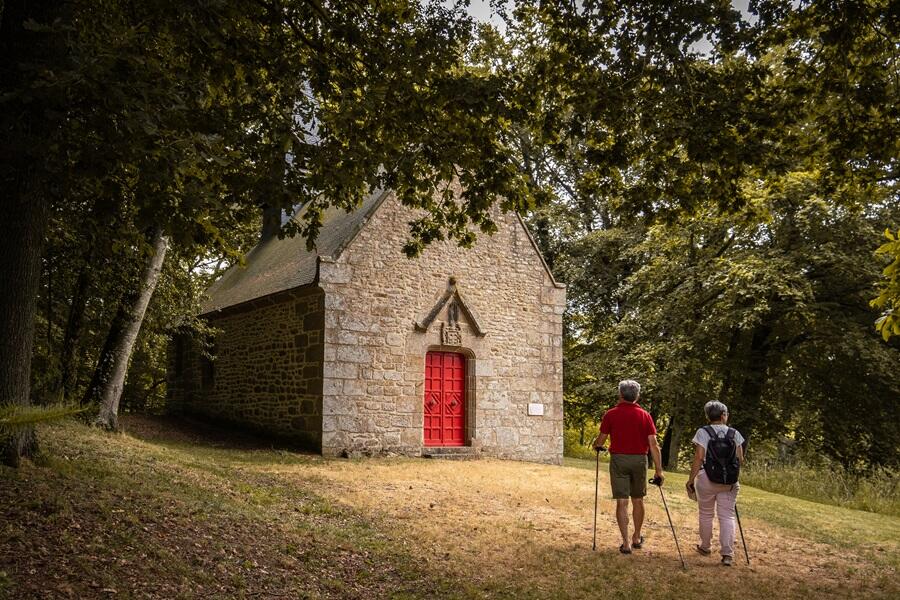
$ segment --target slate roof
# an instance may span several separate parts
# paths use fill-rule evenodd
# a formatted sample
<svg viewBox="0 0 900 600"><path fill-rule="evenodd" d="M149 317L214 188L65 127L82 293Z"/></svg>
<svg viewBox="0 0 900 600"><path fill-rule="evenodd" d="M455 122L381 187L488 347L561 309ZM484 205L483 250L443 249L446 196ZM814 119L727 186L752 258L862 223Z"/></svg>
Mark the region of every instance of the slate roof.
<svg viewBox="0 0 900 600"><path fill-rule="evenodd" d="M280 239L276 236L254 247L247 255L244 265L234 265L209 287L206 293L207 298L201 305L201 314L206 314L275 293L314 283L317 275L317 256L336 257L352 240L388 194L385 190L377 190L364 198L358 209L349 213L339 208L332 207L327 210L313 251L307 250L305 237L297 236ZM297 220L302 214L302 208L292 219Z"/></svg>

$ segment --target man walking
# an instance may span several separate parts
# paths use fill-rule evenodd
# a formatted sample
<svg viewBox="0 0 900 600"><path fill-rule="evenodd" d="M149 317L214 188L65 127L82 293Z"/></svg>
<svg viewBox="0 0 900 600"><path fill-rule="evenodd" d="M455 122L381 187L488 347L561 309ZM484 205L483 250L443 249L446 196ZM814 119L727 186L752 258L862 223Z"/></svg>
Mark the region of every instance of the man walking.
<svg viewBox="0 0 900 600"><path fill-rule="evenodd" d="M622 539L619 549L623 554L632 554L632 548L641 549L644 540L641 533L644 517L643 499L647 490L647 451L651 451L655 467L655 476L662 485L663 478L661 456L656 437L656 427L650 414L637 405L640 395L640 384L632 380L624 380L618 384L618 404L606 412L601 421L600 432L594 443L595 450L599 451L607 439L611 437L610 452L611 458L609 472L613 497L616 501L616 516ZM628 531L628 509L629 497L633 507L634 532L631 537Z"/></svg>

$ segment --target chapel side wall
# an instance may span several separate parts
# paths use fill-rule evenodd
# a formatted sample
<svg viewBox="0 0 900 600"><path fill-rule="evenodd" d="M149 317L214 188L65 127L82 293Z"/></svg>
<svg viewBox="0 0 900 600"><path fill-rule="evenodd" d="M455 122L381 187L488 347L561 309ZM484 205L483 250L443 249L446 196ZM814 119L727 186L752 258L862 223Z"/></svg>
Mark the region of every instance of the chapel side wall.
<svg viewBox="0 0 900 600"><path fill-rule="evenodd" d="M257 431L291 443L296 443L317 451L321 450L324 296L320 288L300 288L244 304L207 317L211 326L220 330L215 339L212 378L203 376L204 364L195 346L188 354L182 382L173 390L173 399L183 411Z"/></svg>
<svg viewBox="0 0 900 600"><path fill-rule="evenodd" d="M493 236L481 235L473 249L463 249L451 242L441 242L428 247L419 259L408 260L401 252L413 214L390 195L337 261L321 260L320 285L324 288L326 308L324 362L322 451L326 456L357 452L420 455L423 447L424 356L429 349L456 350L441 347L441 326L448 318L446 306L425 334L415 330L414 322L430 311L447 288L450 277L456 277L458 289L487 333L482 338L475 334L464 314L459 317L463 349L475 358L468 361L469 374L468 443L485 456L560 464L563 451L562 345L562 317L565 307L565 288L553 282L516 215L495 214L500 230ZM528 416L528 403L544 404L544 416Z"/></svg>
<svg viewBox="0 0 900 600"><path fill-rule="evenodd" d="M171 414L178 414L184 412L186 403L193 393L199 381L198 354L193 346L190 337L186 335L177 335L168 340L166 362L166 410Z"/></svg>

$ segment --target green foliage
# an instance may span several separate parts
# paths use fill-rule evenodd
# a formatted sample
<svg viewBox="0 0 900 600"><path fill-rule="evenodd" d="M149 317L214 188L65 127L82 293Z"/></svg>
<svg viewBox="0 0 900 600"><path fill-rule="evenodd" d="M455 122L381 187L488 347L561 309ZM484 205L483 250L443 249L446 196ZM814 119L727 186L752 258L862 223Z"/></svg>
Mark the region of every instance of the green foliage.
<svg viewBox="0 0 900 600"><path fill-rule="evenodd" d="M895 237L890 230L885 230L884 236L889 240L876 250L876 254L885 256L891 261L883 270L884 281L880 290L880 294L871 303L873 307L883 310L883 314L876 322L876 328L882 335L883 339L887 341L894 335L900 335L900 229Z"/></svg>
<svg viewBox="0 0 900 600"><path fill-rule="evenodd" d="M23 101L32 93L67 97L66 126L60 129L41 164L57 159L64 168L76 165L61 186L61 199L96 207L105 216L120 210L123 202L131 202L138 230L149 224L161 224L176 246L198 243L228 251L226 232L265 202L287 209L308 203L299 232L314 241L323 210L332 205L353 209L368 189L389 186L396 190L404 202L427 211L413 226L410 252L444 235L471 244L470 222L487 232L493 228L487 210L499 195L508 209L528 205L527 181L509 165L501 135L508 111L503 92L504 81L493 74L464 69L461 59L473 36L473 23L461 9L404 0L320 7L315 3L276 0L249 4L224 0L211 4L139 3L111 1L75 3L58 25L32 24L39 35L64 38L69 60L55 65L53 75L36 70L23 87L4 97L6 104ZM464 184L463 204L441 202L433 194L455 178Z"/></svg>
<svg viewBox="0 0 900 600"><path fill-rule="evenodd" d="M732 423L753 440L750 451L785 434L855 470L900 462L898 346L881 342L870 325L879 316L868 306L879 277L870 242L886 227L897 228L898 102L897 24L889 2L867 2L851 11L827 2L759 2L752 23L726 3L673 2L664 9L639 0L619 3L585 2L579 6L518 1L507 47L487 36L484 47L531 92L532 119L521 130L516 156L522 170L546 189L552 202L535 210L530 220L559 280L569 283L565 349L567 425L576 426L598 416L614 402L616 381L628 377L642 381L644 404L682 448L689 445L690 433L704 421L701 406L716 398L732 407Z"/></svg>
<svg viewBox="0 0 900 600"><path fill-rule="evenodd" d="M885 0L853 4L780 0L754 2L755 20L747 20L727 2L516 2L504 35L483 26L479 33L461 6L408 0L323 5L296 0L132 3L118 0L48 4L25 28L35 51L2 65L3 169L52 201L39 295L33 395L43 403L80 397L121 301L135 287L148 229L160 224L173 243L135 352L123 407L156 411L164 400L165 336L212 333L196 316L201 290L252 246L259 207L308 205L301 223L282 233L305 235L312 244L329 205L350 209L372 188L393 187L406 205L424 210L411 226L407 254L445 237L465 245L493 229L489 208L527 209L538 241L570 295L565 325L566 425L575 429L595 420L615 401L615 382L626 376L643 381L644 403L671 439L703 422L698 407L719 397L754 444L788 434L854 469L896 463L900 444L896 330L898 245L893 237L878 251L889 259L887 272L870 256L874 237L898 228L897 157L900 142L895 7ZM451 202L449 181L459 181L462 202Z"/></svg>
<svg viewBox="0 0 900 600"><path fill-rule="evenodd" d="M890 463L897 461L897 404L880 400L900 396L900 383L892 366L898 359L897 349L882 344L873 333L867 299L878 275L865 243L882 220L900 218L889 210L862 216L820 200L814 179L797 172L771 186L747 193L755 197L750 208L732 216L699 216L647 228L642 241L636 238L618 254L634 260L631 272L605 293L595 285L608 265L606 249L593 233L558 262L560 277L592 298L579 320L585 324L567 347L567 398L582 399L599 413L613 401L616 380L633 376L644 384L643 401L656 415L667 414L689 433L703 422L702 404L715 397L732 408L732 423L756 442L794 431L803 444L826 452L849 465L857 462ZM616 310L604 314L599 308L605 298ZM858 417L845 411L850 401L862 411Z"/></svg>
<svg viewBox="0 0 900 600"><path fill-rule="evenodd" d="M26 20L21 60L4 61L3 78L11 83L0 98L8 130L0 155L24 153L22 161L10 165L10 176L36 183L54 181L45 196L51 203L43 265L32 394L39 403L80 398L120 305L136 286L149 228L161 227L171 243L163 277L135 350L124 408L159 408L163 401L166 336L175 332L203 338L209 330L196 316L200 293L217 274L249 249L261 205L290 211L307 204L301 224L288 223L282 235L305 235L312 246L326 208L336 205L351 211L372 188L392 187L407 205L424 209L411 228L407 252L414 255L432 240L448 238L470 245L476 233L495 230L488 211L498 197L507 210L529 205L532 191L526 178L509 163L505 137L513 111L499 74L467 68L463 59L473 40L474 24L461 7L407 0L326 5L294 0L194 3L107 1L48 3L39 10L5 11L4 35ZM451 180L464 184L461 202L448 202Z"/></svg>
<svg viewBox="0 0 900 600"><path fill-rule="evenodd" d="M580 429L566 428L564 432L564 456L571 458L594 460L596 454L591 445L597 432L596 426L588 429L584 432L584 443L582 443L582 433Z"/></svg>

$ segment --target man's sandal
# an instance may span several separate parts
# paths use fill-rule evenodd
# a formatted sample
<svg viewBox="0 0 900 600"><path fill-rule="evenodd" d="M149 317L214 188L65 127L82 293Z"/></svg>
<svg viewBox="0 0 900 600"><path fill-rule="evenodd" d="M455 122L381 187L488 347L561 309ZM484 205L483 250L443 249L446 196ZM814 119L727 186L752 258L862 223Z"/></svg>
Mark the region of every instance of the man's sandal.
<svg viewBox="0 0 900 600"><path fill-rule="evenodd" d="M619 552L623 554L629 554L633 553L631 549L626 549L624 545L625 544L623 544L619 546Z"/></svg>
<svg viewBox="0 0 900 600"><path fill-rule="evenodd" d="M640 535L640 538L638 542L632 542L632 548L635 549L641 549L644 542L644 537Z"/></svg>

